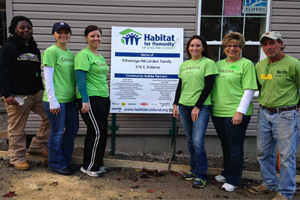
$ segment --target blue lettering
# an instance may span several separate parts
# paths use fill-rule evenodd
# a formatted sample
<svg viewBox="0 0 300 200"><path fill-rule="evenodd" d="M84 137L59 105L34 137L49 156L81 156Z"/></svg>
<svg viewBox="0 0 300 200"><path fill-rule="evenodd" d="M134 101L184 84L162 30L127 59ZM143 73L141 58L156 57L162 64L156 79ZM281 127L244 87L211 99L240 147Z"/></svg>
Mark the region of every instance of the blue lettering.
<svg viewBox="0 0 300 200"><path fill-rule="evenodd" d="M149 34L144 34L144 40L147 41L175 41L175 37L174 35L168 36L167 35L161 34L160 35L156 34L153 36L152 36Z"/></svg>

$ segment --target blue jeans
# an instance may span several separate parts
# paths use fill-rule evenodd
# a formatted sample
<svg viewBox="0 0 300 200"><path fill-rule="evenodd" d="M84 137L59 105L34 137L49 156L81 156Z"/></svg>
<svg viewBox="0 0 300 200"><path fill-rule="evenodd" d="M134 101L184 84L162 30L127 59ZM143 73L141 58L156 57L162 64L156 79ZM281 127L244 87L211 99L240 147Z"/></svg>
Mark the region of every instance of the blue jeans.
<svg viewBox="0 0 300 200"><path fill-rule="evenodd" d="M292 197L296 189L296 184L295 180L296 172L296 151L298 143L299 137L299 131L298 126L299 122L298 115L296 110L285 111L278 113L269 112L261 107L259 109L257 128L257 151L258 160L260 164L261 175L263 182L268 188L278 192L283 195L289 199ZM275 148L276 143L280 153L281 158L280 169L280 173L279 184L277 181L275 166L276 165Z"/></svg>
<svg viewBox="0 0 300 200"><path fill-rule="evenodd" d="M221 141L223 156L223 165L224 171L223 169L222 174L226 179L226 183L236 186L238 186L242 175L244 162L244 140L246 132L251 116L243 116L242 123L237 125L232 125L232 117L218 117L212 116L212 120L215 128L217 132L218 136Z"/></svg>
<svg viewBox="0 0 300 200"><path fill-rule="evenodd" d="M48 157L49 166L51 170L56 171L61 170L67 167L67 165L71 164L71 157L73 153L75 136L76 136L79 128L78 113L76 104L76 100L68 103L60 103L60 107L61 109L59 114L57 115L50 113L49 102L44 102L44 108L47 114L49 120L50 126L50 134L48 142L48 148L49 152Z"/></svg>
<svg viewBox="0 0 300 200"><path fill-rule="evenodd" d="M194 173L196 178L201 178L202 180L206 180L207 174L207 159L204 144L204 138L209 119L211 106L207 105L204 105L200 108L200 112L197 120L194 123L191 118L191 112L195 106L189 106L179 105L179 109L180 119L188 141L188 147L190 154L190 160L191 172Z"/></svg>

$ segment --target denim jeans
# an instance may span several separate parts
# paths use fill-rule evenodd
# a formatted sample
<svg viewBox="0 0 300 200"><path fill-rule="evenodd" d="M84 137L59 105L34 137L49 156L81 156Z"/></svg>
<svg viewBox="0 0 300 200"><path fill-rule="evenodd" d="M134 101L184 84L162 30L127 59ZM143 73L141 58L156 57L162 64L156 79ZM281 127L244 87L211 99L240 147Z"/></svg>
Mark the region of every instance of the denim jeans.
<svg viewBox="0 0 300 200"><path fill-rule="evenodd" d="M59 114L57 115L50 113L49 102L44 102L44 108L47 114L49 120L50 126L50 134L48 142L48 151L49 149L48 158L49 166L51 170L56 171L61 170L67 167L67 165L71 164L71 157L73 153L75 136L76 136L79 128L78 116L78 112L76 104L76 100L68 103L60 103L60 107L61 109Z"/></svg>
<svg viewBox="0 0 300 200"><path fill-rule="evenodd" d="M261 107L259 109L257 128L257 152L258 160L260 164L261 176L264 184L270 189L274 190L283 195L289 199L292 197L296 189L296 184L295 180L296 172L296 151L298 143L299 137L299 131L298 127L299 121L298 115L296 110L284 111L280 113L275 113L269 112ZM276 143L280 153L281 158L279 183L278 183L276 174L275 165L276 164L275 149Z"/></svg>
<svg viewBox="0 0 300 200"><path fill-rule="evenodd" d="M191 172L194 173L196 178L201 178L202 180L206 180L207 174L207 159L204 144L204 138L209 119L211 106L207 105L203 105L200 109L199 115L197 120L194 123L191 118L191 113L194 107L195 106L189 106L179 105L179 109L180 119L188 141L188 147L190 154L190 160Z"/></svg>
<svg viewBox="0 0 300 200"><path fill-rule="evenodd" d="M226 179L226 183L236 186L238 186L242 175L244 162L244 140L246 132L251 116L243 116L242 123L237 125L232 125L232 117L218 117L212 116L212 120L215 128L217 132L218 136L221 141L223 156L223 165L224 171L223 169L222 174Z"/></svg>

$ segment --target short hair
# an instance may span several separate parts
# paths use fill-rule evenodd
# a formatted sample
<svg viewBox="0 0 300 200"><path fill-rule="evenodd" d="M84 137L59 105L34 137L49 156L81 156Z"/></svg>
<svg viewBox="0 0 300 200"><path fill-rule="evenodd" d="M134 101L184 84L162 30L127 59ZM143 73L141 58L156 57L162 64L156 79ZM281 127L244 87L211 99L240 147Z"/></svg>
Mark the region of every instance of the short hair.
<svg viewBox="0 0 300 200"><path fill-rule="evenodd" d="M213 58L211 52L210 52L208 47L207 44L206 40L203 36L197 35L193 35L188 41L186 45L186 49L185 47L186 53L189 59L193 58L192 57L189 51L189 47L191 43L191 42L193 39L197 39L201 41L204 48L204 51L202 52L202 56L204 56L211 59Z"/></svg>
<svg viewBox="0 0 300 200"><path fill-rule="evenodd" d="M14 28L15 30L16 26L17 28L18 22L22 21L26 21L30 23L31 27L32 25L32 23L29 18L28 18L24 16L15 16L11 21L11 23L8 29L10 34L14 34L15 32Z"/></svg>
<svg viewBox="0 0 300 200"><path fill-rule="evenodd" d="M227 34L226 34L222 40L222 46L225 47L227 43L234 41L238 42L240 43L240 47L243 48L245 45L245 37L241 34L237 32L231 32Z"/></svg>
<svg viewBox="0 0 300 200"><path fill-rule="evenodd" d="M98 26L92 25L88 25L90 26L87 26L84 32L84 35L87 37L90 32L97 30L99 30L102 36L102 31Z"/></svg>
<svg viewBox="0 0 300 200"><path fill-rule="evenodd" d="M21 38L15 33L15 29L20 21L25 21L29 22L31 26L33 25L29 18L28 18L24 16L15 16L11 21L10 25L8 29L8 31L15 40L15 42L19 48L23 51L24 51L24 44ZM39 54L39 50L35 41L33 37L31 37L29 41L30 47L33 51Z"/></svg>

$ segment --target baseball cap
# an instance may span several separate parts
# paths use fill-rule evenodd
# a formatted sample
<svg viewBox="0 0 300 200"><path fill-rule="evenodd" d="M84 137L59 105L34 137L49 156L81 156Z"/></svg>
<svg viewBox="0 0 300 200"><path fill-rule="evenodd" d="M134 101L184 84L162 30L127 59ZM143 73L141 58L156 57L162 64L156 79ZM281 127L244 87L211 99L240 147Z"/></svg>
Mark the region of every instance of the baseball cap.
<svg viewBox="0 0 300 200"><path fill-rule="evenodd" d="M54 24L52 30L52 34L57 31L61 28L65 28L69 30L71 34L71 29L69 25L67 23L63 22L58 22Z"/></svg>
<svg viewBox="0 0 300 200"><path fill-rule="evenodd" d="M274 40L281 39L282 41L282 36L279 32L275 31L270 31L265 33L261 36L260 41L261 42L264 37L270 38L270 39Z"/></svg>

